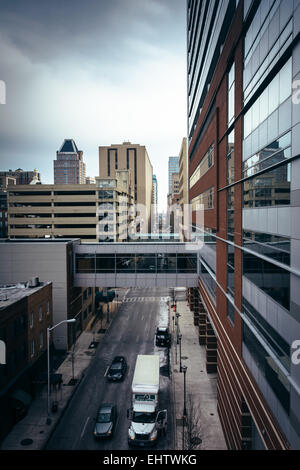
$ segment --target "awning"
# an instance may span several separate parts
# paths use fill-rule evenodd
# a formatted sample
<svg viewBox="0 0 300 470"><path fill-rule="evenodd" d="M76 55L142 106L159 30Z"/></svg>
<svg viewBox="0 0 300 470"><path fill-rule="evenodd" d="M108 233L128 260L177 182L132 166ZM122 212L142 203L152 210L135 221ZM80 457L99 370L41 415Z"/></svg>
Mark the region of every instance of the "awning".
<svg viewBox="0 0 300 470"><path fill-rule="evenodd" d="M14 407L17 408L20 406L20 402L21 403L27 408L29 407L32 400L31 396L26 392L23 390L19 389L15 391L14 391L12 395L12 398L14 403Z"/></svg>

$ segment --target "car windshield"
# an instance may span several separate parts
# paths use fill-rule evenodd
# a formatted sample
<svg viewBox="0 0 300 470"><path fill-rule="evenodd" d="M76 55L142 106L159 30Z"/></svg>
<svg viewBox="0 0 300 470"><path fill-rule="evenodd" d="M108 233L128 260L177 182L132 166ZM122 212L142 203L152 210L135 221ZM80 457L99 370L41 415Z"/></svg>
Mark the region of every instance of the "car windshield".
<svg viewBox="0 0 300 470"><path fill-rule="evenodd" d="M120 363L115 363L111 365L110 370L120 370L122 368L122 364Z"/></svg>
<svg viewBox="0 0 300 470"><path fill-rule="evenodd" d="M140 423L151 423L155 422L155 413L139 412L134 412L133 415L133 422Z"/></svg>
<svg viewBox="0 0 300 470"><path fill-rule="evenodd" d="M99 412L97 422L100 423L107 423L111 422L111 414L107 412Z"/></svg>

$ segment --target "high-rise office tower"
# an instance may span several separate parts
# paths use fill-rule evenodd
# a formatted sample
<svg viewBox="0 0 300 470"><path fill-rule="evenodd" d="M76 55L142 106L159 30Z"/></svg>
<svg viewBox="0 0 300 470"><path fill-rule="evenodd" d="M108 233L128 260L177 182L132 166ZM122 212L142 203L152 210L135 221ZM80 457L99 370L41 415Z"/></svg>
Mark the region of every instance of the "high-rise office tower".
<svg viewBox="0 0 300 470"><path fill-rule="evenodd" d="M54 162L54 184L85 184L86 180L86 166L83 160L83 152L79 151L73 139L65 139L59 151L57 151L57 158Z"/></svg>
<svg viewBox="0 0 300 470"><path fill-rule="evenodd" d="M128 142L122 144L116 144L109 146L99 146L99 174L101 178L114 177L116 170L130 170L130 183L132 194L134 198L134 204L138 204L146 207L148 220L144 221L142 232L150 232L151 228L151 214L152 192L152 185L153 169L145 146Z"/></svg>
<svg viewBox="0 0 300 470"><path fill-rule="evenodd" d="M300 74L300 1L187 0L188 81L188 124L189 198L192 205L195 225L198 203L204 207L204 227L193 227L204 232L205 247L200 251L200 269L199 288L189 292L190 298L199 314L199 340L207 347L207 371L217 371L218 409L228 447L232 449L300 449L300 367L298 363L297 346L300 336L300 138L299 78Z"/></svg>
<svg viewBox="0 0 300 470"><path fill-rule="evenodd" d="M170 156L168 162L168 190L170 195L172 192L172 174L174 173L178 173L179 171L179 157L175 156Z"/></svg>

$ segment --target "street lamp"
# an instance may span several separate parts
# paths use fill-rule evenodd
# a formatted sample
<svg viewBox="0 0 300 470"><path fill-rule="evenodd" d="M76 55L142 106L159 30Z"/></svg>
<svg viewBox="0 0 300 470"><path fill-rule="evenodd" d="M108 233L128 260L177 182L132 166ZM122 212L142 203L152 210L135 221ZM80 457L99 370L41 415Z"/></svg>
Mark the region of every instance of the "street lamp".
<svg viewBox="0 0 300 470"><path fill-rule="evenodd" d="M178 345L178 339L179 327L179 323L178 318L179 320L180 314L178 313L176 313L176 326L177 342Z"/></svg>
<svg viewBox="0 0 300 470"><path fill-rule="evenodd" d="M184 374L184 404L183 413L182 424L183 428L182 435L182 449L184 449L184 430L185 422L187 414L186 409L186 375L187 367L188 366L184 365L182 366L182 370Z"/></svg>
<svg viewBox="0 0 300 470"><path fill-rule="evenodd" d="M50 341L50 331L51 331L58 326L64 323L73 323L77 320L75 318L67 320L64 320L55 325L50 328L49 326L47 329L47 424L51 424L50 413L50 353L49 349Z"/></svg>
<svg viewBox="0 0 300 470"><path fill-rule="evenodd" d="M182 368L181 357L181 343L182 335L180 332L178 335L179 345L180 361L180 372L182 372Z"/></svg>

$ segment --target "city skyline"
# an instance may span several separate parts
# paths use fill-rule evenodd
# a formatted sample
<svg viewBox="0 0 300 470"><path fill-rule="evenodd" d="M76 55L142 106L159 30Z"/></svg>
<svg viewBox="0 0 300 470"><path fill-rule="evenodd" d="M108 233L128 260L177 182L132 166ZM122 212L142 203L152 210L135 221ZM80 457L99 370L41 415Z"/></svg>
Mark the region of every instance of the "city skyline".
<svg viewBox="0 0 300 470"><path fill-rule="evenodd" d="M16 168L37 168L41 174L43 183L53 184L53 162L58 147L64 139L73 139L84 153L87 170L86 175L98 176L98 147L128 140L147 146L154 171L160 175L159 208L165 207L168 180L167 165L169 155L175 153L186 132L186 61L185 57L186 31L185 3L179 0L148 1L142 2L134 0L107 2L89 0L83 13L79 1L72 2L72 9L65 3L42 3L32 0L25 3L16 0L13 6L8 2L2 2L0 25L1 29L1 79L6 83L6 104L0 107L0 141L1 169Z"/></svg>

